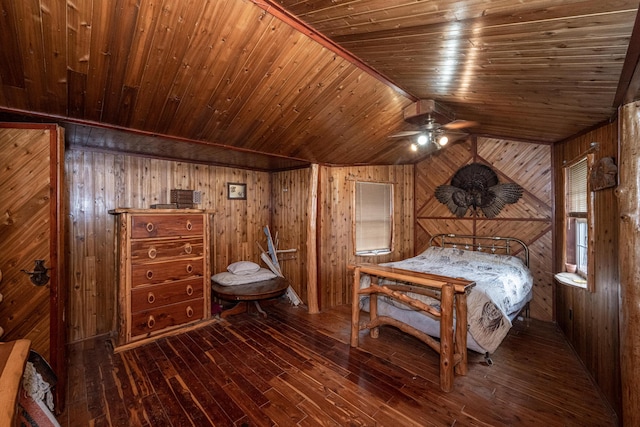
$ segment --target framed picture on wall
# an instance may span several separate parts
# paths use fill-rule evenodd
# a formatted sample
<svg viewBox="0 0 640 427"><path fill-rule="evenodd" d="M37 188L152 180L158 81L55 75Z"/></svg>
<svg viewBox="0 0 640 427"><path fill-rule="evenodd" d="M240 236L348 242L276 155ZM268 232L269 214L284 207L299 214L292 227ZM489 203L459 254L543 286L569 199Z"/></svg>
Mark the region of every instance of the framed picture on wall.
<svg viewBox="0 0 640 427"><path fill-rule="evenodd" d="M246 184L242 183L227 183L228 193L228 199L246 200Z"/></svg>

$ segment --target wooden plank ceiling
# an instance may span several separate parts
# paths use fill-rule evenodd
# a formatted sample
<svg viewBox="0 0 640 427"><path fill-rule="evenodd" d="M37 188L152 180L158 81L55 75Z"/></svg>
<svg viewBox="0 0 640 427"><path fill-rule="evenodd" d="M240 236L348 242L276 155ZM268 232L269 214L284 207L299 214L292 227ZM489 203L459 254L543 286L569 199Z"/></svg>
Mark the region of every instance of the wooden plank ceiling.
<svg viewBox="0 0 640 427"><path fill-rule="evenodd" d="M479 135L544 142L559 141L611 118L635 81L636 56L625 62L638 8L638 1L500 0L496 1L332 0L163 0L83 0L63 2L44 0L0 1L0 119L19 115L60 122L67 128L68 145L268 170L298 167L314 162L325 164L395 164L417 162L426 154L409 152L409 139L389 138L392 133L416 128L403 120L403 109L419 99L437 99L455 112L455 118L480 122L471 131Z"/></svg>

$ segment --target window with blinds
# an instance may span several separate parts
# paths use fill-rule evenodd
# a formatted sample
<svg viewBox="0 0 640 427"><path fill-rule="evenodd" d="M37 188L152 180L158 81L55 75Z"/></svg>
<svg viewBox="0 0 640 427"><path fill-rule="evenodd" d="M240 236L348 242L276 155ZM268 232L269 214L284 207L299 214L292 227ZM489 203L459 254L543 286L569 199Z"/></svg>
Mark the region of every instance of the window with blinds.
<svg viewBox="0 0 640 427"><path fill-rule="evenodd" d="M588 226L587 219L589 206L588 205L588 189L587 185L588 173L588 160L586 157L565 168L566 202L566 228L565 232L566 244L566 252L565 256L567 264L576 265L576 272L583 277L587 277L588 263Z"/></svg>
<svg viewBox="0 0 640 427"><path fill-rule="evenodd" d="M393 186L389 183L356 182L355 195L355 249L357 255L375 255L388 253L392 250L393 214Z"/></svg>
<svg viewBox="0 0 640 427"><path fill-rule="evenodd" d="M586 217L587 213L587 170L588 172L587 158L585 158L567 168L567 191L568 213L569 216L578 217Z"/></svg>

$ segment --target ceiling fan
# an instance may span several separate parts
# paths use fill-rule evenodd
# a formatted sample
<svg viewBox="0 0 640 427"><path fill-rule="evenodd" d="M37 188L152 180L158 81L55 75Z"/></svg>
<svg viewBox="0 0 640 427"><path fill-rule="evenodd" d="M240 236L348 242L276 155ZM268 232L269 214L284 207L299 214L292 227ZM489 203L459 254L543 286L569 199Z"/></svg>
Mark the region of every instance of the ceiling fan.
<svg viewBox="0 0 640 427"><path fill-rule="evenodd" d="M418 125L420 129L399 132L390 136L396 138L403 138L416 135L418 136L415 142L411 144L411 149L416 152L419 147L435 145L435 149L440 149L449 142L450 137L466 135L458 130L479 125L476 121L456 120L450 120L453 116L453 112L447 108L433 100L421 100L404 109L404 118L407 122ZM449 122L445 124L440 124L434 116L438 116L442 120L448 120Z"/></svg>

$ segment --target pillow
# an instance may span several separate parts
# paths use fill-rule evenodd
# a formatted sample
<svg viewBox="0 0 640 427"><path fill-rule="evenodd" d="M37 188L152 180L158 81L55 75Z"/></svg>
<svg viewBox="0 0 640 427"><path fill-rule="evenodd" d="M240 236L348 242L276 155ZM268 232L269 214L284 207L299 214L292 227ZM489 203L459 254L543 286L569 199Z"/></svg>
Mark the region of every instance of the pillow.
<svg viewBox="0 0 640 427"><path fill-rule="evenodd" d="M227 286L241 285L251 283L273 279L278 276L271 271L270 269L260 268L258 272L244 275L238 275L226 272L217 273L211 277L212 281L220 285Z"/></svg>
<svg viewBox="0 0 640 427"><path fill-rule="evenodd" d="M231 264L227 267L227 271L233 274L240 275L248 275L256 273L260 270L260 266L254 262L246 261L240 261Z"/></svg>

